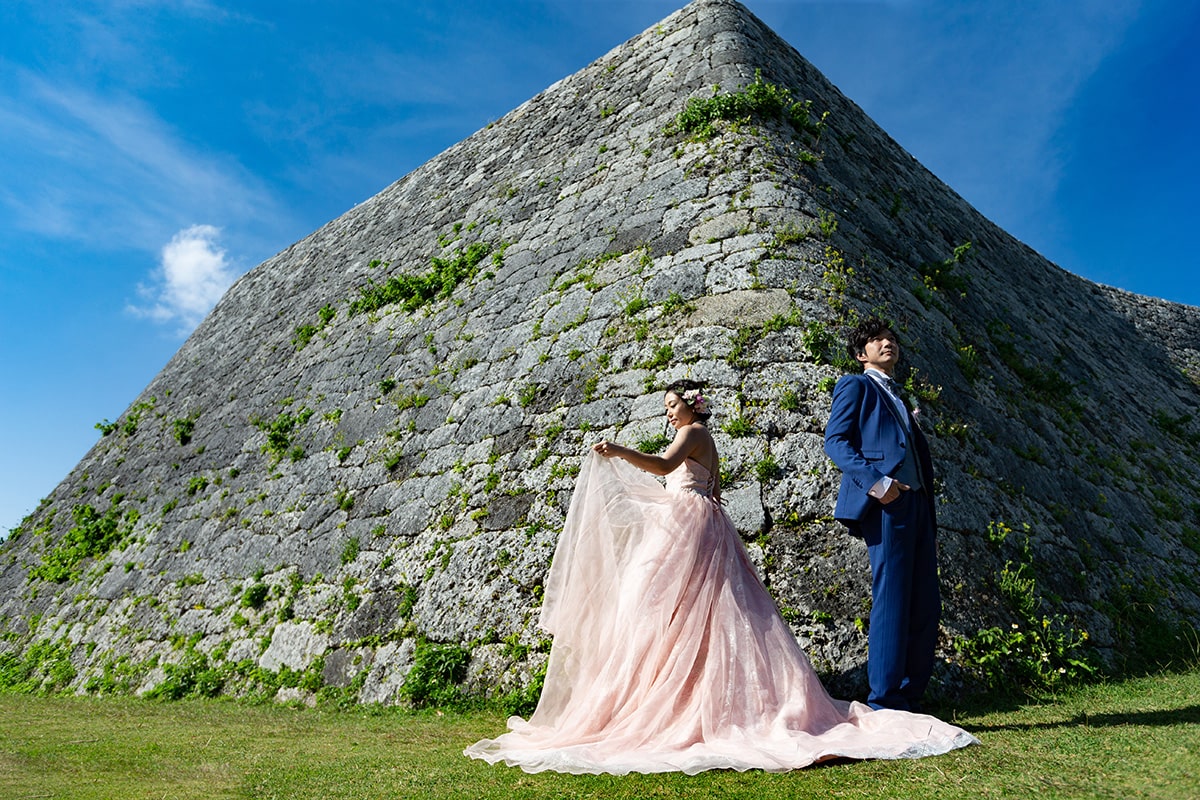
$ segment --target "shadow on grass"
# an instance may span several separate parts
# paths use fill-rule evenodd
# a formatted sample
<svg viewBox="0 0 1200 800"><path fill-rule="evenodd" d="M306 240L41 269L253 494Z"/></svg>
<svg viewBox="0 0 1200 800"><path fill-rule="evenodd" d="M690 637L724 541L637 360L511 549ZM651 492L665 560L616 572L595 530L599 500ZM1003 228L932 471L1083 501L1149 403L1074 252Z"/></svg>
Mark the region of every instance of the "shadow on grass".
<svg viewBox="0 0 1200 800"><path fill-rule="evenodd" d="M967 722L962 723L962 727L972 732L1030 731L1069 727L1107 727L1130 726L1146 727L1159 726L1171 726L1187 724L1200 724L1200 705L1191 705L1178 709L1136 712L1090 714L1085 712L1061 720L1018 724L974 724Z"/></svg>

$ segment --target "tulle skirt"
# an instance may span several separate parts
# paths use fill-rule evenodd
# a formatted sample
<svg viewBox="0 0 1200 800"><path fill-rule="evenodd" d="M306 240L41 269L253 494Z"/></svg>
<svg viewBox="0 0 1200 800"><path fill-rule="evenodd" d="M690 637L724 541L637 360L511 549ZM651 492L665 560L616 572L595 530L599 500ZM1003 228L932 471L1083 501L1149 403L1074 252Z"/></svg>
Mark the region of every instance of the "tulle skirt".
<svg viewBox="0 0 1200 800"><path fill-rule="evenodd" d="M469 756L534 772L549 770L568 773L697 772L712 769L785 771L832 758L872 759L912 758L943 753L976 741L969 733L930 716L897 711L875 711L862 704L830 699L757 574L727 513L708 496L668 482L668 488L626 462L590 454L582 467L567 519L547 580L540 625L554 636L542 697L531 719L509 718L507 734L475 743L463 751Z"/></svg>

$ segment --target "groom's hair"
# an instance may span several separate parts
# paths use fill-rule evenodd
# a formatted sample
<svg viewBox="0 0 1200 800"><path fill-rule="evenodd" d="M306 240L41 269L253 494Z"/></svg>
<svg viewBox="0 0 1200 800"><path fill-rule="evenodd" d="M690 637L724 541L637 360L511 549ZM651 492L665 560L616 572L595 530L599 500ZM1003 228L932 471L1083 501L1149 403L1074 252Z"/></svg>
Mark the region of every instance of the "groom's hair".
<svg viewBox="0 0 1200 800"><path fill-rule="evenodd" d="M895 331L888 323L876 317L872 317L862 321L853 329L849 333L847 339L847 352L853 359L865 352L866 344L886 332L890 333L895 337Z"/></svg>

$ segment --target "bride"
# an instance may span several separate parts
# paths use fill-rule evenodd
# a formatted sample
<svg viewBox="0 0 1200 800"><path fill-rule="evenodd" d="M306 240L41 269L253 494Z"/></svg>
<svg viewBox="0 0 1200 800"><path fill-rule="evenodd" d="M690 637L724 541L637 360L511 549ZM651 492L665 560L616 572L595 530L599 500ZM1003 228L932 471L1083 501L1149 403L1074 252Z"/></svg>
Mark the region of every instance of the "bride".
<svg viewBox="0 0 1200 800"><path fill-rule="evenodd" d="M833 758L911 758L939 754L977 742L969 733L932 717L832 699L828 696L747 556L732 522L720 504L719 455L705 423L709 416L699 383L681 382L664 392L665 417L677 433L663 455L649 455L605 440L595 445L583 464L546 584L540 626L554 636L542 695L531 719L509 718L507 734L473 744L464 751L469 757L521 767L528 772L605 773L698 772L711 769L784 771ZM666 489L649 473L666 477Z"/></svg>

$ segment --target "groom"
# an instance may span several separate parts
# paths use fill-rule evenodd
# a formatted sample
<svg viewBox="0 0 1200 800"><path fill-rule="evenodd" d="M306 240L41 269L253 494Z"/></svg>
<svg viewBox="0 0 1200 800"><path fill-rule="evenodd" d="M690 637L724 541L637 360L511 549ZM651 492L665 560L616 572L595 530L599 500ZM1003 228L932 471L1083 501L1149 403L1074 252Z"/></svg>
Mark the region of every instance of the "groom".
<svg viewBox="0 0 1200 800"><path fill-rule="evenodd" d="M901 355L898 339L885 322L874 318L862 322L848 335L847 351L863 365L863 374L843 376L834 389L830 418L825 433L825 451L843 473L834 516L866 542L872 573L872 600L868 638L869 706L915 711L931 677L941 607L937 572L936 523L932 492L933 470L927 442L891 376Z"/></svg>

